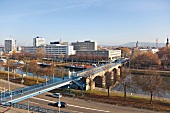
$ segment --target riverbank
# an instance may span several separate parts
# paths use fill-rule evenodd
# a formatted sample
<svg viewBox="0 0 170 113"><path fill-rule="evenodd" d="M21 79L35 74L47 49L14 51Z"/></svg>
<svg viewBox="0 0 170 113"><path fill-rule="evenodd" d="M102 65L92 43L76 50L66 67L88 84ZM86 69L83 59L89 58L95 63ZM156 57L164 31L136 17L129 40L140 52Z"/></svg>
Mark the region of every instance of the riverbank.
<svg viewBox="0 0 170 113"><path fill-rule="evenodd" d="M144 73L148 71L149 70L138 69L130 69L132 74L146 74ZM170 71L163 71L157 70L157 72L161 74L163 76L169 76L170 78Z"/></svg>
<svg viewBox="0 0 170 113"><path fill-rule="evenodd" d="M45 78L38 77L38 83L37 81L37 77L35 76L23 76L22 78L22 75L17 73L15 73L15 76L13 72L9 72L10 82L21 84L22 81L23 83L23 85L27 85L27 86L35 84L41 83L46 81ZM4 71L0 70L0 79L7 80L8 80L8 71Z"/></svg>
<svg viewBox="0 0 170 113"><path fill-rule="evenodd" d="M84 92L84 96L81 96L82 92L81 91L77 91L76 93L77 95L73 98L78 98L88 100L86 101L91 101L103 103L107 103L108 104L121 106L130 107L141 109L146 109L157 112L170 112L170 101L165 99L159 99L154 97L153 104L149 104L149 100L150 98L143 95L135 95L127 94L126 102L125 100L124 102L124 97L122 92L120 92L114 91L110 92L110 96L108 98L107 94L107 90L106 89L102 89L102 90L97 89L90 92L91 91L86 91Z"/></svg>

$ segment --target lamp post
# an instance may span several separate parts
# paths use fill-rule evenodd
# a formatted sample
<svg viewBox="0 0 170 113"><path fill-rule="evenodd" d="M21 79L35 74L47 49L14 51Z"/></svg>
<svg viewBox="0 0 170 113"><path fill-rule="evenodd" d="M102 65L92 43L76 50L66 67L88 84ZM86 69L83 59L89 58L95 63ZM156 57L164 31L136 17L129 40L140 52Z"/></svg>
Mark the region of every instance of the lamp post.
<svg viewBox="0 0 170 113"><path fill-rule="evenodd" d="M9 63L8 66L8 90L10 91L11 90L10 87L9 74Z"/></svg>
<svg viewBox="0 0 170 113"><path fill-rule="evenodd" d="M28 113L29 113L29 100L27 100L28 109Z"/></svg>
<svg viewBox="0 0 170 113"><path fill-rule="evenodd" d="M70 95L70 86L68 86L69 92Z"/></svg>
<svg viewBox="0 0 170 113"><path fill-rule="evenodd" d="M2 100L2 90L1 92L1 102Z"/></svg>
<svg viewBox="0 0 170 113"><path fill-rule="evenodd" d="M84 83L82 86L82 96L84 96L84 92L83 87L84 89Z"/></svg>
<svg viewBox="0 0 170 113"><path fill-rule="evenodd" d="M61 102L60 101L60 95L59 97L58 105L59 109L59 113L60 113Z"/></svg>
<svg viewBox="0 0 170 113"><path fill-rule="evenodd" d="M46 86L47 84L47 76L45 74L46 78Z"/></svg>

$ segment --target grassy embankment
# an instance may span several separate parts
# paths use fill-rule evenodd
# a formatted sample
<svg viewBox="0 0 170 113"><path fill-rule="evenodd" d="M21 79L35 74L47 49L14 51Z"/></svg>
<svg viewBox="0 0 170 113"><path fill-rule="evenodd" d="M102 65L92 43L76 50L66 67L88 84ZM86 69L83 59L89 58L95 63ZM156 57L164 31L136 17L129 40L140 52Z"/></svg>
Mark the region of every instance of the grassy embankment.
<svg viewBox="0 0 170 113"><path fill-rule="evenodd" d="M114 105L125 106L133 107L143 109L147 109L157 111L163 111L170 112L170 101L164 99L160 99L154 98L153 103L154 104L149 104L149 99L151 98L143 96L133 95L128 94L127 97L126 101L124 101L123 93L117 92L110 92L110 97L107 96L107 91L92 90L90 93L90 91L86 91L84 92L84 96L81 96L82 94L81 90L77 90L75 93L75 90L70 91L75 94L75 98L79 98L87 100L92 100L90 101L105 103ZM25 85L29 85L36 84L36 77L30 77L26 76L28 77L24 77L24 83ZM7 80L8 73L3 71L0 71L0 75L1 79L5 79ZM12 82L19 83L21 82L21 75L17 74L16 75L16 79L11 80ZM62 93L68 92L67 91L67 89L63 89L65 90L58 90ZM10 74L9 72L10 77L14 77L14 74L10 72ZM42 79L39 79L40 82L44 82L46 80ZM139 71L135 71L138 72L139 75Z"/></svg>
<svg viewBox="0 0 170 113"><path fill-rule="evenodd" d="M25 76L23 77L24 83L22 84L26 85L30 85L37 84L37 77L35 76L36 77L30 76ZM10 72L9 73L11 83L12 82L21 84L22 76L23 75L17 74L15 72L15 79L14 77L14 73ZM0 79L8 80L8 73L9 72L5 71L0 70ZM44 82L45 82L45 79L41 78L38 78L39 83Z"/></svg>

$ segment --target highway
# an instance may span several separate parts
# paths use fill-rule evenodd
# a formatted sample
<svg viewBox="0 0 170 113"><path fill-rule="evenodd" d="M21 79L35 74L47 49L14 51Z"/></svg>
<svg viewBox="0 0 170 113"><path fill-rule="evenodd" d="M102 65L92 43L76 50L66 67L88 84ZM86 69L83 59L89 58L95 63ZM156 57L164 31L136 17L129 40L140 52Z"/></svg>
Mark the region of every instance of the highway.
<svg viewBox="0 0 170 113"><path fill-rule="evenodd" d="M124 107L113 105L105 104L91 101L83 100L75 98L74 99L70 97L62 97L61 100L62 101L67 103L68 105L68 107L60 109L61 110L66 112L75 113L154 113L156 112L146 110L136 109L137 108ZM48 92L43 94L28 99L30 104L30 105L41 106L43 108L49 108L55 110L59 110L57 107L49 106L48 103L58 102L58 98L56 98L50 97L45 95L50 93ZM0 83L1 87L3 84L3 87L8 86L7 83L9 82L5 82L1 81ZM14 88L21 87L20 85L16 84L11 84L12 89ZM25 100L18 103L27 104L27 100Z"/></svg>

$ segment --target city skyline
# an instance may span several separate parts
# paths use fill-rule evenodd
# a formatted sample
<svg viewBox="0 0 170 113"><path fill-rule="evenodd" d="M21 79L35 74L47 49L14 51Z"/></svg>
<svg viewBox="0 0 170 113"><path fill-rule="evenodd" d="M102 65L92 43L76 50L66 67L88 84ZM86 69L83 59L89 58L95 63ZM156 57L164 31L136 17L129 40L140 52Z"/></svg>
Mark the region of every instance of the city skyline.
<svg viewBox="0 0 170 113"><path fill-rule="evenodd" d="M6 0L4 1L0 1L1 10L0 21L1 26L0 39L0 44L3 45L5 40L11 38L17 40L17 45L25 45L27 44L32 45L33 39L38 36L45 38L47 44L51 41L59 41L60 39L63 41L68 41L69 43L79 41L92 40L97 41L99 45L119 45L123 44L127 42L156 42L157 38L159 43L165 43L168 35L170 36L170 23L167 21L170 17L170 1L166 0L129 0L125 1L107 0L64 0L66 1L58 0L49 0L51 1L43 0L30 0L26 1L18 0L13 1L11 0Z"/></svg>

